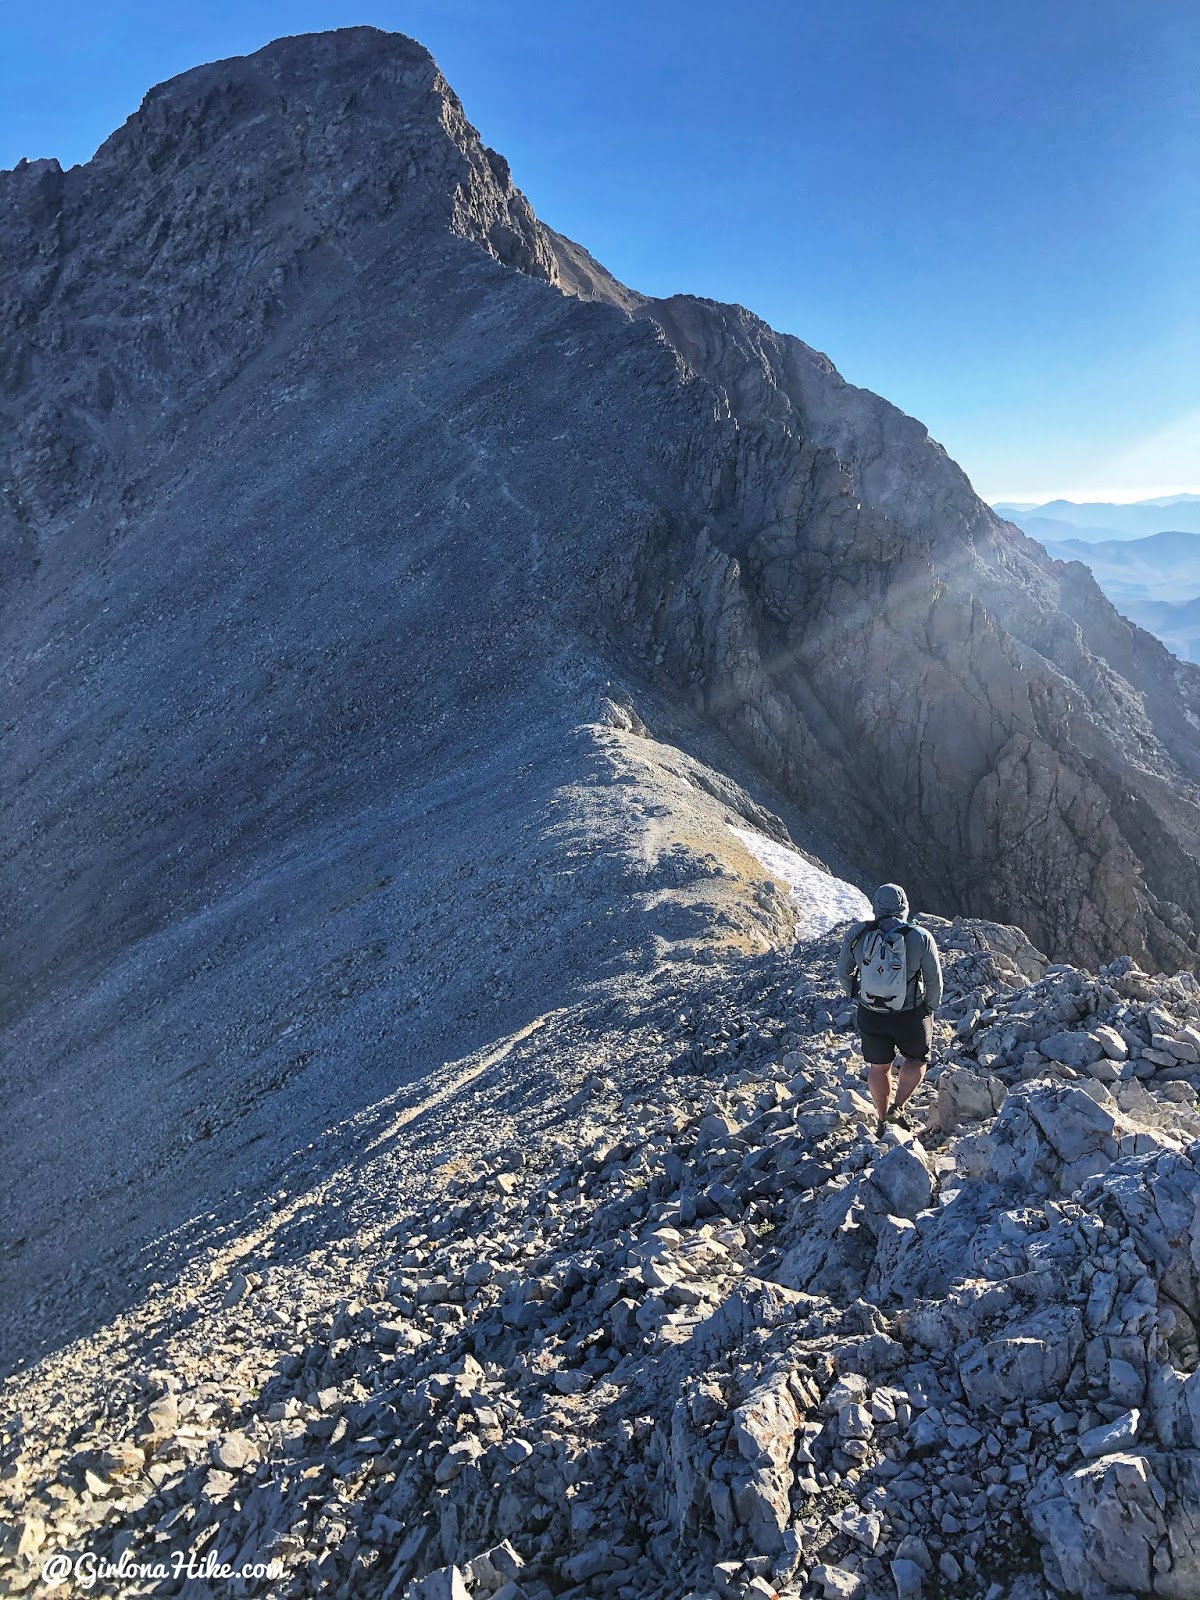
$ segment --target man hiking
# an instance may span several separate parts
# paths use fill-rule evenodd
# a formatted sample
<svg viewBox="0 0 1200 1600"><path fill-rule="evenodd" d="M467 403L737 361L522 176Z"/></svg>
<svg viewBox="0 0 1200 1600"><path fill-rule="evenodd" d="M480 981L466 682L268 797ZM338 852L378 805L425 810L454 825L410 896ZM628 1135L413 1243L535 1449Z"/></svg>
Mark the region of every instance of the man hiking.
<svg viewBox="0 0 1200 1600"><path fill-rule="evenodd" d="M923 1080L931 1048L933 1014L942 999L943 979L936 945L928 932L908 923L909 903L903 887L890 883L880 886L873 897L873 920L852 925L844 939L836 971L848 995L858 998L858 1021L863 1055L868 1065L868 1086L877 1113L877 1134L882 1134L889 1115L892 1069L897 1052L901 1056L892 1119L908 1126L900 1111Z"/></svg>

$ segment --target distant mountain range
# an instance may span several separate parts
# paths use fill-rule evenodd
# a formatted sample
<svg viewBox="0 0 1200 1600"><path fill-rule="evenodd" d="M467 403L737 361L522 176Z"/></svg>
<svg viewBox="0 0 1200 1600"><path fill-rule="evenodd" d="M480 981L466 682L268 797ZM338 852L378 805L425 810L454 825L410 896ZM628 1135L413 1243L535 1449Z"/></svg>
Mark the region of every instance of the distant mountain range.
<svg viewBox="0 0 1200 1600"><path fill-rule="evenodd" d="M1091 542L1139 538L1166 530L1200 531L1200 494L1182 494L1124 504L1100 502L1077 503L1060 499L1037 505L1021 502L1000 502L993 504L996 512L1040 540L1074 538Z"/></svg>
<svg viewBox="0 0 1200 1600"><path fill-rule="evenodd" d="M1103 590L1124 615L1162 640L1181 659L1200 662L1200 495L1185 494L1123 505L1059 500L1036 506L1019 503L999 503L993 508L1044 545L1049 554L1060 560L1084 562Z"/></svg>
<svg viewBox="0 0 1200 1600"><path fill-rule="evenodd" d="M1044 542L1050 554L1061 560L1080 560L1088 564L1106 592L1118 605L1126 599L1165 601L1177 601L1194 590L1200 591L1200 533L1172 530L1137 539L1090 542L1080 537Z"/></svg>
<svg viewBox="0 0 1200 1600"><path fill-rule="evenodd" d="M1157 601L1129 602L1118 607L1133 621L1162 640L1172 652L1182 660L1200 663L1200 596L1193 599L1175 602Z"/></svg>
<svg viewBox="0 0 1200 1600"><path fill-rule="evenodd" d="M1060 560L1079 561L1087 565L1105 593L1123 614L1160 638L1182 660L1200 661L1200 533L1170 530L1139 539L1121 539L1091 543L1083 537L1043 542L1049 554Z"/></svg>

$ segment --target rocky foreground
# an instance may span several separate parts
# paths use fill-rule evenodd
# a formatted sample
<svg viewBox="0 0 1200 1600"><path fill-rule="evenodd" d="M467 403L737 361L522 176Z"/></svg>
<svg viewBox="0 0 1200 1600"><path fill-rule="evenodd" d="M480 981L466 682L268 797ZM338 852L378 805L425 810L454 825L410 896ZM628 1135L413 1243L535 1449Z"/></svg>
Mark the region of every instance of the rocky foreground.
<svg viewBox="0 0 1200 1600"><path fill-rule="evenodd" d="M936 1065L915 1104L917 1129L874 1138L847 1008L833 988L834 935L797 951L650 977L638 1004L610 1000L541 1019L367 1142L346 1170L311 1187L302 1166L242 1236L215 1240L117 1323L10 1380L4 1400L5 1591L37 1591L46 1559L80 1554L125 1567L96 1577L91 1593L307 1595L549 1600L550 1596L1030 1600L1048 1594L1188 1598L1200 1593L1200 1112L1200 984L1189 974L1152 978L1123 958L1095 975L1046 961L1013 928L929 919L948 966ZM413 1181L402 1130L438 1116L439 1168ZM496 1120L519 1088L524 1106L499 1147ZM61 1593L78 1593L88 1577L60 1561ZM218 1563L251 1575L223 1581Z"/></svg>

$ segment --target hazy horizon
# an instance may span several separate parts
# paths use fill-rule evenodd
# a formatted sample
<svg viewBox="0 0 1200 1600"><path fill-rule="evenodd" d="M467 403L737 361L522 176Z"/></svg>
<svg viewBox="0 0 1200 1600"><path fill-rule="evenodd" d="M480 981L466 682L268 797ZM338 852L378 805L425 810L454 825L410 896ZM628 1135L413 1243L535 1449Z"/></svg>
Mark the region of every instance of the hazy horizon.
<svg viewBox="0 0 1200 1600"><path fill-rule="evenodd" d="M1066 501L1079 505L1096 503L1119 505L1129 505L1150 503L1156 500L1178 498L1191 495L1200 496L1200 483L1189 487L1165 487L1132 494L1104 489L1096 490L1060 490L1046 493L1020 492L994 494L980 495L989 505L1008 504L1040 507L1055 501Z"/></svg>

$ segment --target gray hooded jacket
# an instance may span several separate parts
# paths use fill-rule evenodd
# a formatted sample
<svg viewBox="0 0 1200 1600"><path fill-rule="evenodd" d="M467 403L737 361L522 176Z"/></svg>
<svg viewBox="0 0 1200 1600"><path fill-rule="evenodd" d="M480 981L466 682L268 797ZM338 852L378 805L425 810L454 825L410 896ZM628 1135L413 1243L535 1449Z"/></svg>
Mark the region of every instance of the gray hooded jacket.
<svg viewBox="0 0 1200 1600"><path fill-rule="evenodd" d="M942 971L937 948L930 934L923 929L913 926L905 932L906 963L908 980L904 1009L914 1009L923 1002L932 1013L940 1003L943 991ZM849 929L843 941L837 968L837 975L846 993L853 996L860 963L860 942L872 923L858 922ZM909 905L904 888L895 884L885 884L878 889L872 901L876 922L907 921Z"/></svg>

